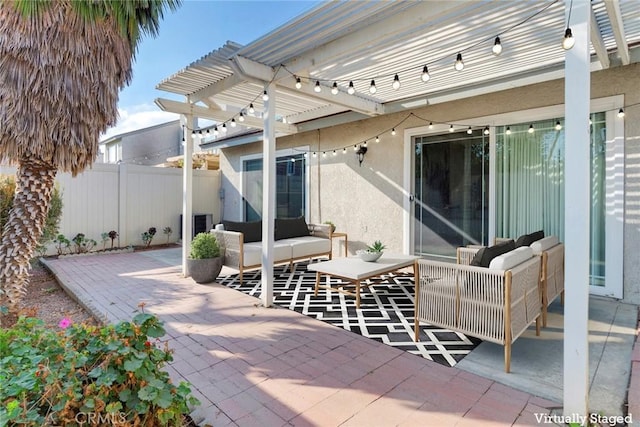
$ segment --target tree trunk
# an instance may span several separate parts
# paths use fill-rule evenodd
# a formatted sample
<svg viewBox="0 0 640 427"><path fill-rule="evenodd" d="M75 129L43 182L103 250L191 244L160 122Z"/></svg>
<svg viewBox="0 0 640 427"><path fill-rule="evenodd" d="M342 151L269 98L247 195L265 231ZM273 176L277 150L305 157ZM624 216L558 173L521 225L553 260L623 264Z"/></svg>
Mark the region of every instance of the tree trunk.
<svg viewBox="0 0 640 427"><path fill-rule="evenodd" d="M13 206L3 230L0 248L0 306L6 304L12 311L16 311L24 294L29 275L30 261L34 253L45 224L57 170L54 166L36 157L30 156L21 159L17 172L16 183L16 192L14 196Z"/></svg>

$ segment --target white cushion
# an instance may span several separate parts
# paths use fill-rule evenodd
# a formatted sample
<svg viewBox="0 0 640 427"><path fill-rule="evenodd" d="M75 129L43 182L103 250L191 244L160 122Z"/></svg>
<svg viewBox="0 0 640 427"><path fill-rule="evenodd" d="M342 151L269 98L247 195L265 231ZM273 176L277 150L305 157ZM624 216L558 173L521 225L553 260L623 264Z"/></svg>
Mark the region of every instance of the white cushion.
<svg viewBox="0 0 640 427"><path fill-rule="evenodd" d="M539 255L543 252L558 244L559 240L557 236L549 236L532 243L530 246L533 251L534 255Z"/></svg>
<svg viewBox="0 0 640 427"><path fill-rule="evenodd" d="M218 231L224 231L224 224L220 223L221 224L216 224L214 229Z"/></svg>
<svg viewBox="0 0 640 427"><path fill-rule="evenodd" d="M248 266L261 265L262 261L262 242L251 242L243 244L244 251L243 266ZM290 244L286 244L286 239L281 241L276 241L274 244L274 262L280 262L286 260L290 260L292 256L292 249Z"/></svg>
<svg viewBox="0 0 640 427"><path fill-rule="evenodd" d="M329 239L311 236L302 236L304 237L289 238L282 241L290 244L292 249L292 254L293 258L299 258L322 253L327 253L331 251L331 240Z"/></svg>
<svg viewBox="0 0 640 427"><path fill-rule="evenodd" d="M489 269L500 270L507 270L533 257L533 250L529 247L520 247L494 258L490 263Z"/></svg>

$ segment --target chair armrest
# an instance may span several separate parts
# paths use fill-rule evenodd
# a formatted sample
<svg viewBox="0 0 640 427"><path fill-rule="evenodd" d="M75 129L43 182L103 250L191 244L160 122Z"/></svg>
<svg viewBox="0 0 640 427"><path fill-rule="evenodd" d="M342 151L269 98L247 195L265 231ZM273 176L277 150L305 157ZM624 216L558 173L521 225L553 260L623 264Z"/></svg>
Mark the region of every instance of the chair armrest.
<svg viewBox="0 0 640 427"><path fill-rule="evenodd" d="M215 236L219 246L224 254L224 265L231 267L237 268L241 267L244 241L244 236L242 232L229 231L225 230L215 230L210 230Z"/></svg>
<svg viewBox="0 0 640 427"><path fill-rule="evenodd" d="M332 234L331 229L331 224L319 224L309 223L308 226L309 231L312 236L330 239Z"/></svg>
<svg viewBox="0 0 640 427"><path fill-rule="evenodd" d="M461 265L469 265L476 254L483 246L468 246L466 247L458 247L456 255L457 263Z"/></svg>

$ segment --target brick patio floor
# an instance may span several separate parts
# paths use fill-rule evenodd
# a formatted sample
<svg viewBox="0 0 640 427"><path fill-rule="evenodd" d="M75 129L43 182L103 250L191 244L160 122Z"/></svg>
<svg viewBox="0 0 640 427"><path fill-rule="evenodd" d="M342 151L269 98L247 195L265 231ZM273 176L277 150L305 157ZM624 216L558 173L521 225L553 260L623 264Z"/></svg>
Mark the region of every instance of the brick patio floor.
<svg viewBox="0 0 640 427"><path fill-rule="evenodd" d="M181 276L179 268L140 253L50 259L46 263L64 287L102 320L112 322L131 319L141 302L145 302L145 311L159 316L165 323L169 345L174 351L174 362L166 368L174 381L187 381L202 404L194 409L192 416L200 425L225 426L412 426L481 426L538 425L535 413L547 413L562 405L514 389L455 368L449 368L286 309L261 307L257 299L220 285L199 285Z"/></svg>

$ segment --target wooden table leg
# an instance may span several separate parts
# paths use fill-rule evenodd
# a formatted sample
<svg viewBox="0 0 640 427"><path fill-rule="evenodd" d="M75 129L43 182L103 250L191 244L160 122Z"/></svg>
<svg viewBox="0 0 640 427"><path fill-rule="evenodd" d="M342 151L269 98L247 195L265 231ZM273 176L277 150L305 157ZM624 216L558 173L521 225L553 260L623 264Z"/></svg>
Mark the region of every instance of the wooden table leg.
<svg viewBox="0 0 640 427"><path fill-rule="evenodd" d="M360 280L356 280L355 282L356 290L356 308L359 309L360 307L360 298L361 284Z"/></svg>

